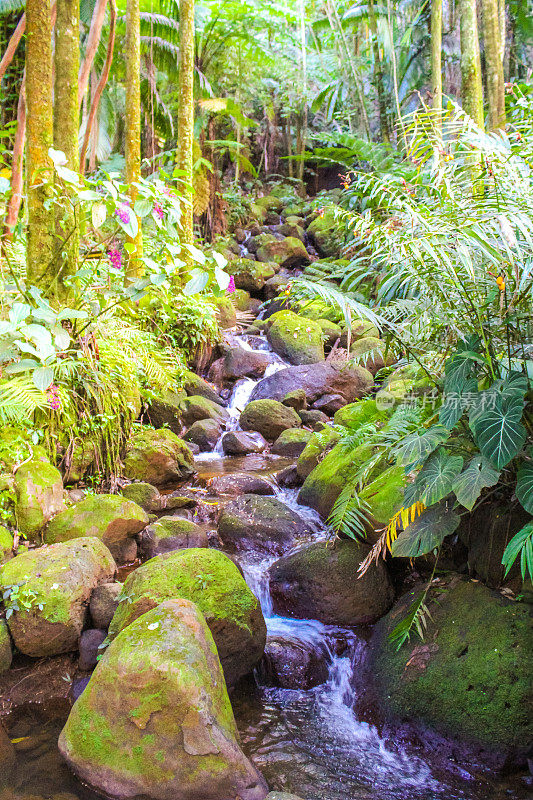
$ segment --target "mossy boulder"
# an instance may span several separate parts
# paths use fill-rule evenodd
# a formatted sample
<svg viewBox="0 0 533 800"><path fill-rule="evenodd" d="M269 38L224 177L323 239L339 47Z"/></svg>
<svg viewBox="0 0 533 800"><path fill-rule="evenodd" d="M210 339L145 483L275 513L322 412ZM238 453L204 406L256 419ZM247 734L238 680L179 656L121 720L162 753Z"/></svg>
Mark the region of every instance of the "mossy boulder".
<svg viewBox="0 0 533 800"><path fill-rule="evenodd" d="M318 619L326 624L339 625L356 625L373 623L389 610L395 595L384 562L373 563L363 575L358 577L358 568L370 551L368 545L350 541L337 541L333 544L324 542L311 544L274 563L270 570L270 589L276 613L304 619Z"/></svg>
<svg viewBox="0 0 533 800"><path fill-rule="evenodd" d="M271 448L271 452L276 455L297 458L302 452L313 435L310 431L299 428L292 428L284 431L276 440Z"/></svg>
<svg viewBox="0 0 533 800"><path fill-rule="evenodd" d="M208 547L208 539L205 530L193 522L186 518L163 516L156 522L146 528L142 535L142 550L145 557L149 559L162 554L185 548L196 547Z"/></svg>
<svg viewBox="0 0 533 800"><path fill-rule="evenodd" d="M157 487L145 482L137 482L126 485L122 489L122 494L126 499L135 503L148 513L160 510L162 503L162 497Z"/></svg>
<svg viewBox="0 0 533 800"><path fill-rule="evenodd" d="M284 206L283 200L279 197L273 194L271 194L266 196L257 198L255 204L264 209L268 211L272 211L281 212Z"/></svg>
<svg viewBox="0 0 533 800"><path fill-rule="evenodd" d="M240 426L243 431L256 431L269 441L273 441L279 437L284 430L301 426L300 418L294 409L284 406L281 402L273 400L258 400L248 403L240 416Z"/></svg>
<svg viewBox="0 0 533 800"><path fill-rule="evenodd" d="M340 338L341 340L342 332L341 326L335 323L323 318L316 319L316 324L320 326L325 345L325 346L331 349Z"/></svg>
<svg viewBox="0 0 533 800"><path fill-rule="evenodd" d="M148 524L148 515L140 506L120 495L88 495L83 500L59 514L49 523L45 531L44 538L47 544L65 542L84 537L95 537L101 540L109 549L118 563L126 563L134 560L137 554L137 544L134 537Z"/></svg>
<svg viewBox="0 0 533 800"><path fill-rule="evenodd" d="M110 636L114 637L142 614L167 599L184 598L196 603L203 614L215 640L228 684L232 685L242 676L250 672L262 657L266 640L266 626L259 602L248 587L235 563L220 551L203 548L192 548L173 552L151 559L130 575L125 581L123 594L126 599L121 601L110 626Z"/></svg>
<svg viewBox="0 0 533 800"><path fill-rule="evenodd" d="M266 440L260 433L256 432L233 431L224 434L222 438L222 447L225 454L232 456L240 456L252 453L262 453L268 448L268 444Z"/></svg>
<svg viewBox="0 0 533 800"><path fill-rule="evenodd" d="M346 447L342 443L338 443L311 472L306 478L298 496L298 502L312 508L318 512L323 519L327 519L339 495L355 470L371 457L372 451L368 445L362 444L354 450Z"/></svg>
<svg viewBox="0 0 533 800"><path fill-rule="evenodd" d="M307 402L307 398L304 389L295 389L284 396L282 400L283 405L293 408L298 412L302 411L306 406Z"/></svg>
<svg viewBox="0 0 533 800"><path fill-rule="evenodd" d="M300 220L296 221L294 217L285 220L284 223L276 227L276 232L278 232L285 237L290 237L298 239L304 243L305 237L305 228L300 224Z"/></svg>
<svg viewBox="0 0 533 800"><path fill-rule="evenodd" d="M18 529L30 540L36 540L40 533L51 518L65 508L62 474L52 464L39 458L33 458L16 471L14 480L15 496L15 510Z"/></svg>
<svg viewBox="0 0 533 800"><path fill-rule="evenodd" d="M123 589L123 584L118 582L100 584L93 590L90 600L90 613L94 629L104 630L108 629L112 619L120 601L119 599Z"/></svg>
<svg viewBox="0 0 533 800"><path fill-rule="evenodd" d="M235 289L232 295L232 301L235 308L239 311L248 311L251 307L251 298L250 293L242 289Z"/></svg>
<svg viewBox="0 0 533 800"><path fill-rule="evenodd" d="M324 349L322 329L318 323L299 316L291 311L281 311L275 313L269 321L271 323L267 332L267 338L274 351L294 365L311 364L324 361Z"/></svg>
<svg viewBox="0 0 533 800"><path fill-rule="evenodd" d="M288 392L298 389L305 391L309 405L326 394L338 394L342 396L346 403L351 403L367 394L373 385L373 378L369 371L359 366L352 367L345 364L339 365L320 362L298 366L291 366L267 377L258 383L251 395L251 400L269 399L282 400Z"/></svg>
<svg viewBox="0 0 533 800"><path fill-rule="evenodd" d="M225 505L220 515L218 525L218 534L225 546L232 552L252 551L280 554L298 539L312 533L311 529L302 517L277 499L250 494L246 494Z"/></svg>
<svg viewBox="0 0 533 800"><path fill-rule="evenodd" d="M430 590L426 603L428 609L424 641L412 637L399 648L389 637L392 631L406 616L412 603L419 597L422 586L409 591L376 627L371 641L369 674L373 679L377 702L384 715L403 722L408 721L433 730L474 750L498 767L518 762L524 764L533 734L533 725L530 712L531 682L532 633L530 607L526 604L514 602L476 582L466 581L455 576L447 580L448 589L441 583Z"/></svg>
<svg viewBox="0 0 533 800"><path fill-rule="evenodd" d="M231 298L228 296L222 296L214 299L214 303L217 309L217 317L219 325L222 330L226 330L235 327L237 323L236 310Z"/></svg>
<svg viewBox="0 0 533 800"><path fill-rule="evenodd" d="M222 425L228 421L229 415L226 409L222 406L200 395L192 395L181 400L180 406L183 422L186 426L190 426L195 422L200 420L209 419L215 420Z"/></svg>
<svg viewBox="0 0 533 800"><path fill-rule="evenodd" d="M184 436L184 441L191 442L197 445L201 452L208 452L214 450L216 444L222 433L222 428L220 422L215 419L205 419L194 422Z"/></svg>
<svg viewBox="0 0 533 800"><path fill-rule="evenodd" d="M0 565L11 559L13 556L13 552L14 540L13 536L7 528L0 525Z"/></svg>
<svg viewBox="0 0 533 800"><path fill-rule="evenodd" d="M277 240L269 242L262 246L257 251L257 260L260 262L275 263L283 267L292 267L310 263L310 259L306 249L301 239L293 236L287 236L281 240Z"/></svg>
<svg viewBox="0 0 533 800"><path fill-rule="evenodd" d="M319 215L308 227L307 232L320 254L327 257L334 257L339 255L345 242L345 238L341 223L335 219L334 211L329 209L321 216Z"/></svg>
<svg viewBox="0 0 533 800"><path fill-rule="evenodd" d="M264 288L265 282L277 273L271 263L263 263L249 259L243 258L238 258L228 264L226 270L229 274L234 276L236 288L243 289L251 293L257 292Z"/></svg>
<svg viewBox="0 0 533 800"><path fill-rule="evenodd" d="M179 435L183 426L182 415L180 407L180 403L186 396L185 390L177 391L167 390L159 396L151 397L148 410L148 417L151 424L156 428L167 428Z"/></svg>
<svg viewBox="0 0 533 800"><path fill-rule="evenodd" d="M35 657L51 656L75 650L86 619L87 609L92 592L97 585L112 581L116 570L116 564L108 548L96 537L85 537L71 541L32 550L17 556L2 566L0 570L0 587L4 593L19 585L18 600L3 599L7 609L13 611L8 621L10 632L17 647L23 654Z"/></svg>
<svg viewBox="0 0 533 800"><path fill-rule="evenodd" d="M188 396L195 395L204 397L214 403L224 406L225 402L220 396L213 386L192 371L185 370L180 379L180 385L186 392Z"/></svg>
<svg viewBox="0 0 533 800"><path fill-rule="evenodd" d="M144 481L159 486L170 482L189 478L194 472L194 461L192 453L185 443L174 433L167 429L154 430L144 427L135 432L129 444L124 464L124 475L132 480Z"/></svg>
<svg viewBox="0 0 533 800"><path fill-rule="evenodd" d="M396 359L393 354L388 350L385 342L378 338L370 336L364 336L353 343L350 350L350 355L360 363L374 375L385 366L393 365Z"/></svg>
<svg viewBox="0 0 533 800"><path fill-rule="evenodd" d="M268 791L262 778L240 750L237 730L213 638L199 609L192 602L181 599L163 602L134 621L111 643L96 668L86 688L74 705L59 739L59 751L79 779L107 797L125 800L142 797L158 800L189 800L194 797L211 800L241 796L242 800L263 800Z"/></svg>
<svg viewBox="0 0 533 800"><path fill-rule="evenodd" d="M327 452L339 442L340 434L331 427L327 426L320 431L313 433L309 439L304 449L299 456L296 467L298 476L302 479L306 479L319 463Z"/></svg>
<svg viewBox="0 0 533 800"><path fill-rule="evenodd" d="M12 650L11 639L7 623L4 619L0 619L0 674L6 671L10 668L12 661Z"/></svg>
<svg viewBox="0 0 533 800"><path fill-rule="evenodd" d="M403 467L399 466L394 466L385 470L372 481L366 484L359 493L359 497L368 509L369 523L372 529L381 529L387 525L392 517L402 508L403 504L404 491L407 481Z"/></svg>
<svg viewBox="0 0 533 800"><path fill-rule="evenodd" d="M389 416L386 412L379 408L374 399L366 398L357 402L348 404L334 414L334 424L355 430L368 423L380 423L386 421Z"/></svg>

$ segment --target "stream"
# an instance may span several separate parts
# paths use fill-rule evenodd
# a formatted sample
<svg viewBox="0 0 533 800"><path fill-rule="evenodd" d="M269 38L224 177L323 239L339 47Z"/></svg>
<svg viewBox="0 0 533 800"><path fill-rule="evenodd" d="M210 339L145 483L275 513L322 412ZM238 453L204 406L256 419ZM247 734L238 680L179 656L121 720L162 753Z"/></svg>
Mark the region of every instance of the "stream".
<svg viewBox="0 0 533 800"><path fill-rule="evenodd" d="M262 772L272 790L291 792L306 800L524 800L528 795L522 784L492 778L483 771L465 770L459 763L434 763L421 753L415 742L399 742L381 735L377 726L359 719L356 713L357 701L364 691L360 675L367 648L368 631L327 626L316 620L284 618L274 614L268 583L268 569L278 557L250 550L238 557L248 585L260 600L270 640L290 641L307 651L313 651L325 667L325 680L313 689L283 689L272 685L265 670L259 670L236 687L231 696L244 750ZM64 720L47 721L27 715L18 719L9 732L17 751L18 766L14 786L0 794L0 800L11 797L32 800L44 797L56 800L87 800L96 796L79 785L61 762L55 743ZM198 471L193 487L206 502L213 504L226 501L209 493L209 482L214 476L244 471L262 475L272 482L276 498L302 515L312 533L285 552L291 552L309 542L327 538L328 530L315 512L296 503L297 490L278 488L274 475L293 461L272 455L224 456L220 440L213 452L200 454L195 460ZM248 401L257 381L245 378L236 384L228 404L230 419L227 430L238 429L239 414ZM268 366L267 375L289 366L280 360ZM245 338L239 336L234 339L240 346L251 349ZM83 689L74 682L74 693Z"/></svg>

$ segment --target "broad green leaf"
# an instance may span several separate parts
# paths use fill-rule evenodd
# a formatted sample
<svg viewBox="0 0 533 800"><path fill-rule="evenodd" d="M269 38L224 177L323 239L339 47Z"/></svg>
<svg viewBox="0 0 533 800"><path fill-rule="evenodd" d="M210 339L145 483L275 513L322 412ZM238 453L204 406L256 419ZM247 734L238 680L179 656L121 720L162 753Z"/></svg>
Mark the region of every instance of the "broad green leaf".
<svg viewBox="0 0 533 800"><path fill-rule="evenodd" d="M514 458L524 445L526 438L526 430L521 421L523 410L523 399L519 396L513 396L504 405L498 397L493 407L483 412L476 418L473 431L478 445L483 455L498 469L503 468Z"/></svg>
<svg viewBox="0 0 533 800"><path fill-rule="evenodd" d="M78 186L80 185L80 177L78 173L66 167L62 166L56 165L55 168L57 174L61 179L67 183Z"/></svg>
<svg viewBox="0 0 533 800"><path fill-rule="evenodd" d="M492 467L488 461L482 457L475 456L470 462L466 468L455 480L452 487L460 504L471 511L483 488L494 486L498 481L500 473Z"/></svg>
<svg viewBox="0 0 533 800"><path fill-rule="evenodd" d="M502 559L502 564L505 568L505 576L506 576L520 554L521 573L524 581L527 571L532 581L533 579L533 521L526 524L510 541L505 550Z"/></svg>
<svg viewBox="0 0 533 800"><path fill-rule="evenodd" d="M425 460L437 447L445 442L450 437L450 433L443 425L435 425L420 434L416 432L406 437L398 448L397 451L398 462L406 467L406 471L409 471L417 466L421 465Z"/></svg>
<svg viewBox="0 0 533 800"><path fill-rule="evenodd" d="M185 247L189 252L195 261L201 265L205 265L207 259L205 253L201 250L193 245L185 244Z"/></svg>
<svg viewBox="0 0 533 800"><path fill-rule="evenodd" d="M518 471L516 490L516 495L522 506L528 513L533 514L533 461L523 462Z"/></svg>
<svg viewBox="0 0 533 800"><path fill-rule="evenodd" d="M443 448L439 448L429 457L415 481L419 492L417 499L429 507L439 502L451 492L453 483L463 468L463 457L449 455Z"/></svg>
<svg viewBox="0 0 533 800"><path fill-rule="evenodd" d="M135 201L134 207L135 213L141 218L145 218L152 210L153 205L151 201L145 198L140 198Z"/></svg>
<svg viewBox="0 0 533 800"><path fill-rule="evenodd" d="M228 288L230 281L230 276L222 269L216 266L215 271L215 278L218 285L221 290L224 291Z"/></svg>
<svg viewBox="0 0 533 800"><path fill-rule="evenodd" d="M58 321L80 319L88 319L88 313L84 310L64 308L59 313L57 317Z"/></svg>
<svg viewBox="0 0 533 800"><path fill-rule="evenodd" d="M456 530L460 522L460 517L451 509L447 508L445 503L441 501L439 505L426 510L400 534L392 545L392 556L414 558L431 552L442 543L445 538Z"/></svg>
<svg viewBox="0 0 533 800"><path fill-rule="evenodd" d="M66 155L63 151L57 150L51 147L49 147L48 154L53 163L56 168L66 165L67 161Z"/></svg>
<svg viewBox="0 0 533 800"><path fill-rule="evenodd" d="M466 410L470 407L478 392L477 381L473 378L467 378L459 391L445 393L444 398L439 414L439 422L449 430L453 429Z"/></svg>
<svg viewBox="0 0 533 800"><path fill-rule="evenodd" d="M67 330L59 326L56 328L54 328L54 342L56 347L60 350L64 350L69 347L70 341L70 336Z"/></svg>
<svg viewBox="0 0 533 800"><path fill-rule="evenodd" d="M15 302L9 311L9 320L13 325L17 325L28 317L32 311L31 306L25 303Z"/></svg>
<svg viewBox="0 0 533 800"><path fill-rule="evenodd" d="M190 296L202 292L207 285L209 279L209 275L207 272L200 269L193 269L190 274L191 278L184 287L183 291L186 296Z"/></svg>
<svg viewBox="0 0 533 800"><path fill-rule="evenodd" d="M226 258L220 253L216 251L212 251L212 257L215 262L220 269L224 269L226 266L228 262Z"/></svg>
<svg viewBox="0 0 533 800"><path fill-rule="evenodd" d="M92 205L91 210L92 225L98 230L105 221L107 217L107 208L105 203L101 202L97 202Z"/></svg>
<svg viewBox="0 0 533 800"><path fill-rule="evenodd" d="M52 369L48 367L41 367L33 372L32 376L33 382L37 389L44 391L49 388L53 381L54 373Z"/></svg>

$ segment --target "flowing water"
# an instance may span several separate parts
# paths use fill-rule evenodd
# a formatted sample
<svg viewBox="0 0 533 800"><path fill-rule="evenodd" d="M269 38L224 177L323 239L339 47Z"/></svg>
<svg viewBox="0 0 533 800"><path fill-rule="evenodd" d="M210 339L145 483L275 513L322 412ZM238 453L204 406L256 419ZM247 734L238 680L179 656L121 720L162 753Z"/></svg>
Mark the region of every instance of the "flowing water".
<svg viewBox="0 0 533 800"><path fill-rule="evenodd" d="M269 591L268 570L277 557L249 551L239 558L247 582L260 601L266 622L269 639L289 641L320 655L327 668L326 681L308 691L272 688L261 672L233 691L232 700L244 749L263 773L272 790L292 792L305 800L505 800L525 800L531 795L520 777L513 782L494 780L484 772L464 769L461 764L432 760L420 753L414 742L405 744L383 737L376 726L358 718L356 711L358 697L365 691L360 677L367 650L365 632L324 625L320 621L286 618L275 615ZM9 788L0 792L0 800L36 800L40 797L56 800L90 800L95 796L78 783L61 762L56 745L63 720L46 721L27 713L18 718L9 731L17 752L17 769L9 781ZM203 454L197 458L197 482L209 500L209 477L244 470L271 477L276 497L305 518L311 532L305 541L297 541L288 551L328 537L328 532L315 512L298 504L296 491L278 488L273 477L277 471L292 462L275 456L255 455L235 458L224 456L219 442L213 453ZM257 381L245 379L236 384L228 405L231 430L238 429L239 414L248 401ZM268 367L268 375L287 366L281 361ZM245 339L239 336L239 344L250 349ZM84 688L74 685L74 694Z"/></svg>

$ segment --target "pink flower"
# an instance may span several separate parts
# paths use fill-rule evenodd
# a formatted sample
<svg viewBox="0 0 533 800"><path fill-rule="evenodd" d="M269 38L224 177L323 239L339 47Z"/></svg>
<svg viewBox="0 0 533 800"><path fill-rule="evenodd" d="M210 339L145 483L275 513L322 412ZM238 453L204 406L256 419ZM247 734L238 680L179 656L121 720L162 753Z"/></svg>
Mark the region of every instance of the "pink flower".
<svg viewBox="0 0 533 800"><path fill-rule="evenodd" d="M157 203L155 203L153 208L154 212L158 215L161 220L165 217L165 213L161 206Z"/></svg>
<svg viewBox="0 0 533 800"><path fill-rule="evenodd" d="M230 276L230 279L229 284L226 291L227 294L231 294L235 292L236 290L234 276Z"/></svg>
<svg viewBox="0 0 533 800"><path fill-rule="evenodd" d="M120 220L123 224L128 224L130 220L130 209L126 204L122 204L116 209L115 214Z"/></svg>
<svg viewBox="0 0 533 800"><path fill-rule="evenodd" d="M57 411L61 410L61 403L58 392L59 392L57 385L51 384L49 388L46 391L49 403L52 410Z"/></svg>
<svg viewBox="0 0 533 800"><path fill-rule="evenodd" d="M120 252L117 248L110 248L108 251L108 257L111 264L114 269L119 270L122 268L122 256Z"/></svg>

